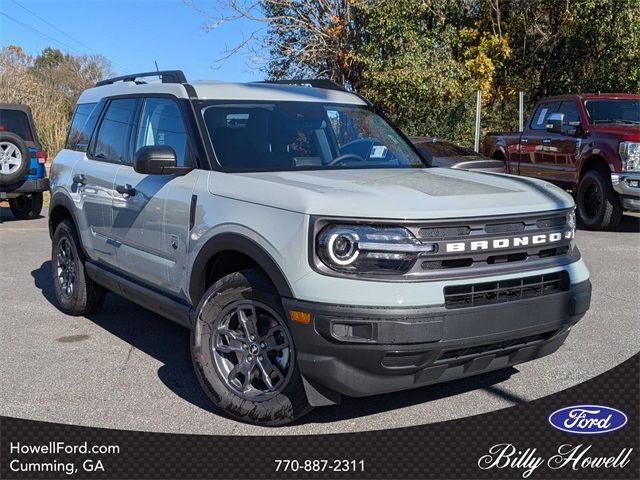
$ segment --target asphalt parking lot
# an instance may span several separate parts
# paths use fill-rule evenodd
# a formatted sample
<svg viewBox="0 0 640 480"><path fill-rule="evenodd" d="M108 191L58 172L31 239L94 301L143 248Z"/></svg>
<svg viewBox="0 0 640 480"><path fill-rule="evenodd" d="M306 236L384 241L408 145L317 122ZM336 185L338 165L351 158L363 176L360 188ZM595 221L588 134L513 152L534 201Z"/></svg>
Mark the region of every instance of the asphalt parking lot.
<svg viewBox="0 0 640 480"><path fill-rule="evenodd" d="M191 367L188 331L115 295L109 295L103 311L90 317L68 317L55 308L50 273L50 245L46 218L27 221L14 221L8 208L2 207L0 230L0 415L55 422L122 429L205 434L264 434L331 433L400 427L453 419L508 407L554 393L591 378L622 362L640 350L640 329L638 325L638 300L640 296L640 216L626 216L617 232L578 232L577 242L592 273L593 293L591 310L575 328L564 347L553 355L503 371L405 392L361 399L345 399L342 405L317 409L294 425L273 429L250 426L222 417L202 393Z"/></svg>

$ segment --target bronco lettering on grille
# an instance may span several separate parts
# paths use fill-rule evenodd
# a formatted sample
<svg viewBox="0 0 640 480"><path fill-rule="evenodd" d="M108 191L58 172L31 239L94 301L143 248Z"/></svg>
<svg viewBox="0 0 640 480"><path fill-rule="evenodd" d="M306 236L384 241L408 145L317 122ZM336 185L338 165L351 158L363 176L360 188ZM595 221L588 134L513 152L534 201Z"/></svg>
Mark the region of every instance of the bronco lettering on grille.
<svg viewBox="0 0 640 480"><path fill-rule="evenodd" d="M554 233L512 237L489 240L483 240L463 242L452 242L446 244L446 252L450 253L470 251L480 251L494 249L502 249L507 248L534 245L540 245L558 242L563 239L572 239L572 231L566 231L564 232L554 232Z"/></svg>

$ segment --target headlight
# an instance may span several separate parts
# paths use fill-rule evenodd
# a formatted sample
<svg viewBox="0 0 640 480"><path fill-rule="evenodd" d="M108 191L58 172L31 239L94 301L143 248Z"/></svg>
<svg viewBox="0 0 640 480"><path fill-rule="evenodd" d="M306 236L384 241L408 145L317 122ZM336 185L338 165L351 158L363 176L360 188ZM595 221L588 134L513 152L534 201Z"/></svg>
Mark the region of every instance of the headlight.
<svg viewBox="0 0 640 480"><path fill-rule="evenodd" d="M575 236L576 226L576 216L575 209L574 207L569 213L567 217L567 225L571 228L571 232L572 236Z"/></svg>
<svg viewBox="0 0 640 480"><path fill-rule="evenodd" d="M417 258L437 251L437 244L425 244L416 239L407 229L399 227L378 227L370 226L330 224L321 230L318 235L316 245L316 251L319 258L328 267L338 272L395 274L406 272L412 267Z"/></svg>
<svg viewBox="0 0 640 480"><path fill-rule="evenodd" d="M640 171L640 142L621 142L619 145L619 154L622 161L624 171Z"/></svg>
<svg viewBox="0 0 640 480"><path fill-rule="evenodd" d="M573 208L569 213L567 216L567 224L570 228L570 236L571 240L570 245L570 250L574 250L573 249L575 245L575 236L577 223L576 218L575 208Z"/></svg>

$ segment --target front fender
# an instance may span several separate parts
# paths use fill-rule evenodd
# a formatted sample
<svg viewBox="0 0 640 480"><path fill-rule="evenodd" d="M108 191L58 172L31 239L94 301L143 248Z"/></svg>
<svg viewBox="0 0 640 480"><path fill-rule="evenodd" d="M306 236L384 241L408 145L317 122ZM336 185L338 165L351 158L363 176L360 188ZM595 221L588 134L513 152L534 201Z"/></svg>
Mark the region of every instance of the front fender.
<svg viewBox="0 0 640 480"><path fill-rule="evenodd" d="M582 172L584 165L588 164L590 160L595 157L599 157L605 160L610 170L617 172L622 171L622 164L616 148L615 150L609 142L596 140L591 142L587 140L586 143L580 152L580 155L577 160L577 172Z"/></svg>
<svg viewBox="0 0 640 480"><path fill-rule="evenodd" d="M231 250L244 254L254 260L265 272L274 284L279 294L284 297L292 297L293 295L290 284L282 270L273 257L260 243L265 243L266 239L259 243L253 238L239 231L227 231L220 233L214 234L201 245L195 257L192 268L189 285L189 295L193 305L198 303L206 288L207 265L210 259L222 251Z"/></svg>

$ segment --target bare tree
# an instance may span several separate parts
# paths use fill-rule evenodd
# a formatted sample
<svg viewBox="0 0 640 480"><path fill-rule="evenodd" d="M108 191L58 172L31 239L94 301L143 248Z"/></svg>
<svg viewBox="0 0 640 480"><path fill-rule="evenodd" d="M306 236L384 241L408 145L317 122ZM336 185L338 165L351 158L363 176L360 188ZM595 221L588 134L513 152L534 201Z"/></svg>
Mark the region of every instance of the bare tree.
<svg viewBox="0 0 640 480"><path fill-rule="evenodd" d="M10 45L0 50L0 102L27 104L32 110L39 138L44 147L52 157L62 148L69 124L69 120L78 97L83 90L94 85L96 81L112 73L109 61L100 55L92 56L75 56L65 55L54 49L45 49L37 58L27 54L18 46ZM50 59L45 56L50 55Z"/></svg>
<svg viewBox="0 0 640 480"><path fill-rule="evenodd" d="M257 28L246 35L236 44L228 47L218 62L240 52L252 52L263 58L268 55L268 75L273 78L315 76L330 78L342 83L357 83L350 51L354 45L362 40L363 30L357 19L357 6L365 4L366 0L218 0L214 9L204 10L193 0L183 0L183 2L206 17L205 31L211 31L225 24L244 19L256 22Z"/></svg>

